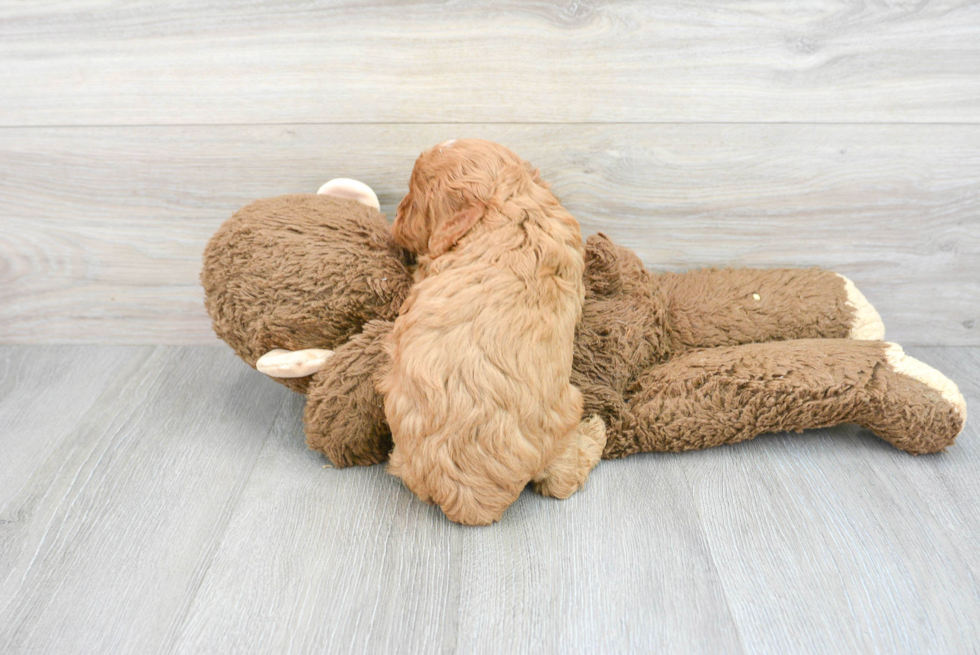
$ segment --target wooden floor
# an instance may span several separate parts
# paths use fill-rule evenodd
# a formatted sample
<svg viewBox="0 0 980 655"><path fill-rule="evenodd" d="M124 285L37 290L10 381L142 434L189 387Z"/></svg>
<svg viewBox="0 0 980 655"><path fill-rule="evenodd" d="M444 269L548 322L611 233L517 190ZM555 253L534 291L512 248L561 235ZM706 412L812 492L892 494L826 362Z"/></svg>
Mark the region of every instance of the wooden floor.
<svg viewBox="0 0 980 655"><path fill-rule="evenodd" d="M703 266L823 266L850 276L883 315L889 337L960 384L975 415L980 403L980 3L972 0L794 2L522 0L363 0L151 2L147 0L0 1L0 653L514 653L980 653L980 435L973 420L954 447L938 456L911 458L855 427L776 436L700 453L640 456L599 465L585 491L562 503L528 493L491 529L463 529L419 502L380 467L334 471L302 442L302 400L243 365L211 332L198 279L204 243L231 213L256 198L313 191L332 177L356 177L373 186L390 218L420 150L449 138L480 137L503 142L538 167L588 235L599 230L636 251L651 269L682 270Z"/></svg>
<svg viewBox="0 0 980 655"><path fill-rule="evenodd" d="M380 466L337 470L304 446L301 423L303 399L248 368L224 348L194 347L0 346L0 623L0 653L110 652L115 653L521 652L820 653L969 653L980 645L980 438L974 422L947 453L913 458L855 427L762 437L740 445L681 455L643 455L599 464L584 491L563 502L527 493L491 528L468 528L450 523L437 510L418 501ZM973 406L980 402L980 348L911 348L911 354L950 374Z"/></svg>

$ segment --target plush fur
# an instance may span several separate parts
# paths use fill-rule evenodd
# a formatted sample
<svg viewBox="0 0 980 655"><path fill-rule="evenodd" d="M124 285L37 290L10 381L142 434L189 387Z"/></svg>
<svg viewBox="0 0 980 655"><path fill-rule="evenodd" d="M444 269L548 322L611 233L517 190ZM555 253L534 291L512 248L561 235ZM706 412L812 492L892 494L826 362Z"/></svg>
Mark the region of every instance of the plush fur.
<svg viewBox="0 0 980 655"><path fill-rule="evenodd" d="M392 242L388 227L377 211L353 200L306 193L259 200L240 210L220 227L205 249L201 280L214 331L253 367L261 356L273 349L300 350L308 348L335 349L359 333L366 322L376 318L394 320L412 282L407 265L408 254ZM305 392L311 378L276 379L298 392Z"/></svg>
<svg viewBox="0 0 980 655"><path fill-rule="evenodd" d="M408 194L400 205L392 230L396 243L418 253L418 278L395 321L388 347L391 364L379 387L394 442L388 468L422 499L437 503L451 520L468 524L494 523L531 480L548 480L540 488L568 495L581 484L589 470L580 471L578 427L582 411L581 393L570 384L574 335L584 298L582 241L578 224L561 205L531 167L506 148L483 140L460 140L424 151L415 164ZM597 463L604 442L592 445Z"/></svg>
<svg viewBox="0 0 980 655"><path fill-rule="evenodd" d="M952 444L965 423L965 403L951 381L881 340L883 327L870 305L862 305L845 278L820 269L711 270L659 275L647 272L636 255L600 234L586 239L584 281L587 294L575 339L571 382L584 394L583 419L597 415L606 427L605 459L647 451L680 451L733 443L775 430L796 431L841 423L857 423L910 454L938 452ZM408 255L393 242L383 215L347 200L312 196L290 196L252 204L231 218L209 243L202 279L216 330L248 364L269 348L334 348L326 366L309 378L277 381L308 390L305 418L307 443L340 467L385 462L392 448L377 385L392 365L384 347L397 310L412 284ZM287 298L296 326L325 325L322 339L292 337L299 331L261 319L277 312L278 298ZM335 231L314 243L292 241L291 230L306 232L319 225L323 214L331 215ZM280 265L295 273L269 276ZM870 342L847 338L856 334L875 336ZM295 342L278 341L283 334Z"/></svg>

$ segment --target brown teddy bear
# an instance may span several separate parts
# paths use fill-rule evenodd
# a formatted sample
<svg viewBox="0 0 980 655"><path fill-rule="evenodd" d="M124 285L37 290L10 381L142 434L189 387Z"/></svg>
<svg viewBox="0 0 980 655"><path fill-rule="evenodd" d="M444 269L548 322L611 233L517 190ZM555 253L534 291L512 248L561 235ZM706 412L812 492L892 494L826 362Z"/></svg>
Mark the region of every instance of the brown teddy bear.
<svg viewBox="0 0 980 655"><path fill-rule="evenodd" d="M573 381L585 396L585 416L600 416L608 432L603 458L615 458L639 452L692 450L745 440L767 432L795 431L854 422L903 450L915 454L938 452L951 444L964 426L967 408L957 386L936 370L904 354L900 346L882 341L885 332L878 314L848 278L818 269L709 269L680 274L648 272L633 252L598 234L586 240L586 301L576 336ZM315 194L289 195L257 201L240 210L220 227L207 246L201 278L215 332L244 360L295 391L306 393L305 428L309 447L324 453L337 467L385 462L392 445L376 383L389 364L383 345L412 282L413 255L395 246L373 191L353 180L334 180Z"/></svg>

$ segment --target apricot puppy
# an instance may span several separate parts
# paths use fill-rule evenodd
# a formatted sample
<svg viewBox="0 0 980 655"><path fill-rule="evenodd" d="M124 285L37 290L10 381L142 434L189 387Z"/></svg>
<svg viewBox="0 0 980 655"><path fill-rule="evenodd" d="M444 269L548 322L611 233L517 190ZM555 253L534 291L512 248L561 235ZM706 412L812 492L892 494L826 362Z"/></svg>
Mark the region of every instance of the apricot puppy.
<svg viewBox="0 0 980 655"><path fill-rule="evenodd" d="M582 395L570 383L574 333L584 299L582 242L579 227L531 166L501 145L479 140L448 141L421 154L414 167L408 194L399 205L392 231L396 243L418 254L416 281L395 322L388 348L393 365L379 385L394 443L388 468L424 501L437 503L451 520L476 526L496 521L530 481L547 495L566 497L580 487L599 458L606 439L601 419L582 420Z"/></svg>

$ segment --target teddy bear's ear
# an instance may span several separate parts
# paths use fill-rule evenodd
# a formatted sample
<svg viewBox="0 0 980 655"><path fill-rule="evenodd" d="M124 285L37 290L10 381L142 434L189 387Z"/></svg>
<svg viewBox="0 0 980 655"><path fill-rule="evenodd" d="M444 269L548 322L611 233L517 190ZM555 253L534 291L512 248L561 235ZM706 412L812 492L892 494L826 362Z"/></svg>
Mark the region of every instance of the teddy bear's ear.
<svg viewBox="0 0 980 655"><path fill-rule="evenodd" d="M335 178L322 185L317 192L320 195L328 195L356 200L361 203L370 207L380 210L380 204L378 198L372 189L367 185L360 181L347 178Z"/></svg>
<svg viewBox="0 0 980 655"><path fill-rule="evenodd" d="M441 224L436 226L429 238L428 247L428 255L434 258L449 250L485 215L486 208L481 202L464 208L458 211Z"/></svg>

